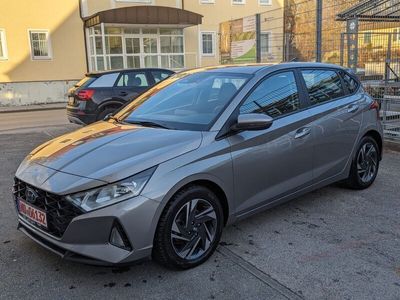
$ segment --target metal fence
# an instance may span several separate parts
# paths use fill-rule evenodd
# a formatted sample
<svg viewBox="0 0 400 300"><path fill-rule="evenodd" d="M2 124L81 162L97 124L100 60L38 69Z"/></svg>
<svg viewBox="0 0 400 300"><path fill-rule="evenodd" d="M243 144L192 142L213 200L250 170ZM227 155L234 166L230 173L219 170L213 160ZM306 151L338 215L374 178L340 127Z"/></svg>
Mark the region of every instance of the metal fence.
<svg viewBox="0 0 400 300"><path fill-rule="evenodd" d="M259 15L257 38L258 61L274 63L285 61L318 61L336 64L353 69L373 96L381 103L381 115L385 130L385 137L400 140L400 11L400 0L285 0L283 7L269 9Z"/></svg>
<svg viewBox="0 0 400 300"><path fill-rule="evenodd" d="M370 95L380 102L380 115L384 131L384 135L386 139L392 139L390 140L400 141L400 82L391 82L385 83L381 81L365 81L364 86Z"/></svg>

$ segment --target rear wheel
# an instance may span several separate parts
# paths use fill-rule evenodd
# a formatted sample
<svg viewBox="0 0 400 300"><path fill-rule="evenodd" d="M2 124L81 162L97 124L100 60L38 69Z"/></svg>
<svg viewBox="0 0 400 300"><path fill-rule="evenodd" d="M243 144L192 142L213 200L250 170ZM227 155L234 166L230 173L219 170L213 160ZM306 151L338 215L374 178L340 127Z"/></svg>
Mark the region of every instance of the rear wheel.
<svg viewBox="0 0 400 300"><path fill-rule="evenodd" d="M153 255L154 259L165 266L172 268L185 269L194 267L206 261L213 253L217 246L221 236L223 224L223 214L221 205L215 194L210 190L202 186L193 185L182 190L175 195L168 204L161 217L158 226L154 242Z"/></svg>
<svg viewBox="0 0 400 300"><path fill-rule="evenodd" d="M380 158L379 148L376 142L373 138L369 136L365 136L360 142L355 156L352 163L350 174L348 178L345 183L349 187L355 189L363 189L367 188L374 182L378 172L379 166L379 156Z"/></svg>

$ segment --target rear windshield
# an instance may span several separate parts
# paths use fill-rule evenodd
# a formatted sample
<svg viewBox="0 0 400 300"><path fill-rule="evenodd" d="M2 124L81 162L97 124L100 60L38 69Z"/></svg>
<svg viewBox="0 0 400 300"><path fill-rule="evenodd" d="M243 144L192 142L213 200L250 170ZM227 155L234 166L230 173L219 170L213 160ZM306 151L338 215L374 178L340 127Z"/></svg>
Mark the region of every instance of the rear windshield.
<svg viewBox="0 0 400 300"><path fill-rule="evenodd" d="M91 83L96 79L96 77L86 76L77 83L76 82L75 87L83 87L87 86Z"/></svg>

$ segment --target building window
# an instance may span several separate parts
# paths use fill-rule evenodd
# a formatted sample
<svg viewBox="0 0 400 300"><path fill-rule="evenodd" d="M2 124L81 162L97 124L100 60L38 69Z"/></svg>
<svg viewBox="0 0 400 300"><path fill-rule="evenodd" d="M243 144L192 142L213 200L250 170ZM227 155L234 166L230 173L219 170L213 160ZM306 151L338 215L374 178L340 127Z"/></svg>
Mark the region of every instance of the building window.
<svg viewBox="0 0 400 300"><path fill-rule="evenodd" d="M200 3L203 4L214 4L215 2L215 0L200 0Z"/></svg>
<svg viewBox="0 0 400 300"><path fill-rule="evenodd" d="M364 43L366 44L370 44L372 40L372 36L371 32L368 32L364 33Z"/></svg>
<svg viewBox="0 0 400 300"><path fill-rule="evenodd" d="M272 5L272 0L259 0L259 5Z"/></svg>
<svg viewBox="0 0 400 300"><path fill-rule="evenodd" d="M394 29L393 32L393 41L396 42L400 42L400 29Z"/></svg>
<svg viewBox="0 0 400 300"><path fill-rule="evenodd" d="M231 0L231 3L235 5L239 5L237 4L241 5L246 3L246 0Z"/></svg>
<svg viewBox="0 0 400 300"><path fill-rule="evenodd" d="M51 49L49 33L47 30L30 30L29 33L30 42L31 50L31 55L32 59L36 60L47 59L51 59L52 55L51 54Z"/></svg>
<svg viewBox="0 0 400 300"><path fill-rule="evenodd" d="M262 32L260 36L261 55L262 58L266 58L271 52L271 33L267 32Z"/></svg>
<svg viewBox="0 0 400 300"><path fill-rule="evenodd" d="M202 55L205 56L214 56L215 54L215 32L202 32L201 35Z"/></svg>
<svg viewBox="0 0 400 300"><path fill-rule="evenodd" d="M141 3L152 4L153 0L115 0L113 1L120 2L124 2L137 3Z"/></svg>
<svg viewBox="0 0 400 300"><path fill-rule="evenodd" d="M1 29L0 30L0 60L4 60L8 59L7 47L5 34L5 30Z"/></svg>

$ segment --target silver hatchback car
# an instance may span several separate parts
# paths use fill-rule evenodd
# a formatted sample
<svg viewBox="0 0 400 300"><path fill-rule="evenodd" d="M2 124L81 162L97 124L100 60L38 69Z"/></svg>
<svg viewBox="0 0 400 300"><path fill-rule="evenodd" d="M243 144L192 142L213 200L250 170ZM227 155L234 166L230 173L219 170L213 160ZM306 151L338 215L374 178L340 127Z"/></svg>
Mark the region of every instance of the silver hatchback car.
<svg viewBox="0 0 400 300"><path fill-rule="evenodd" d="M368 188L376 178L382 153L382 130L379 118L379 105L364 90L357 78L345 69L332 65L309 63L287 63L272 66L258 65L210 67L182 72L163 81L146 92L120 111L104 120L52 140L33 150L21 164L16 173L14 191L20 230L43 246L67 259L93 264L112 265L125 264L151 256L165 266L184 269L199 265L211 256L218 244L225 225L332 183L340 181L354 189Z"/></svg>

